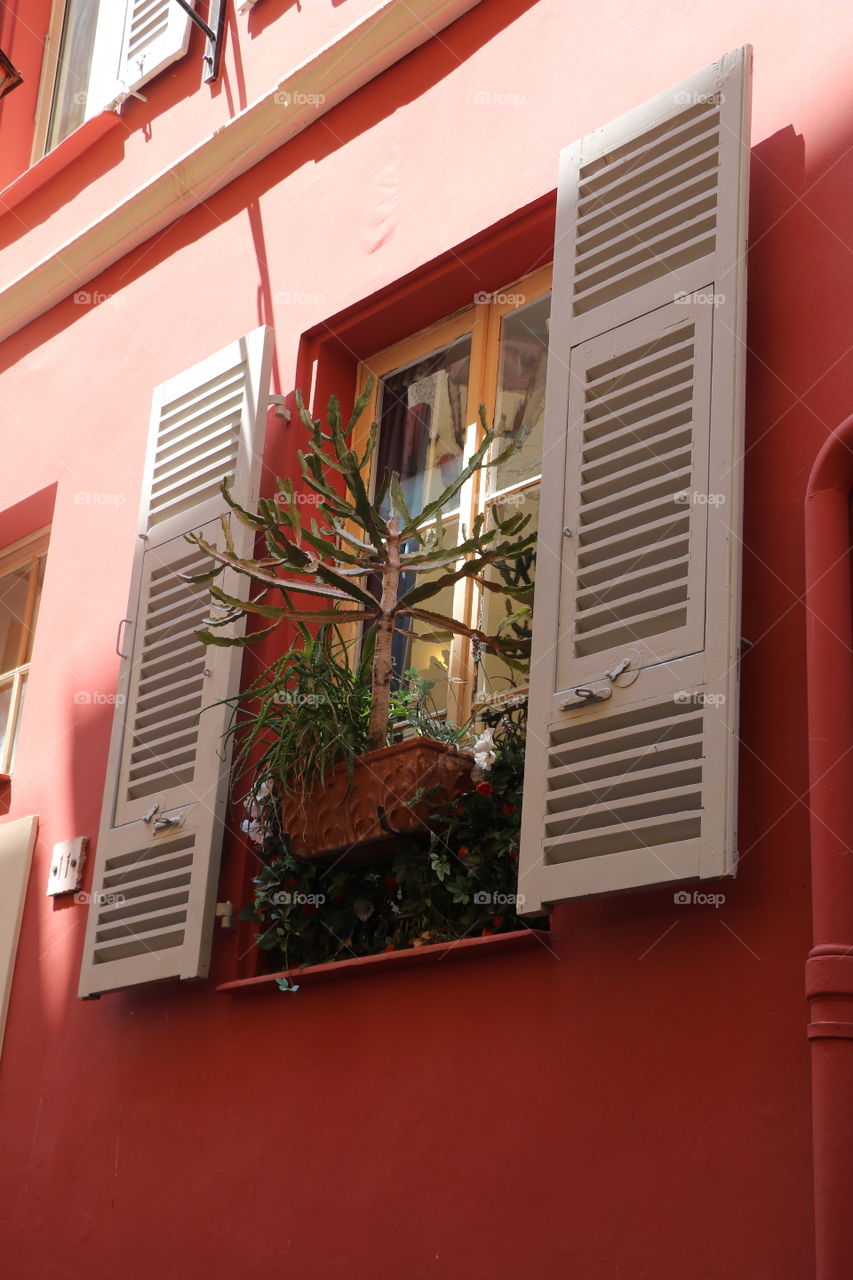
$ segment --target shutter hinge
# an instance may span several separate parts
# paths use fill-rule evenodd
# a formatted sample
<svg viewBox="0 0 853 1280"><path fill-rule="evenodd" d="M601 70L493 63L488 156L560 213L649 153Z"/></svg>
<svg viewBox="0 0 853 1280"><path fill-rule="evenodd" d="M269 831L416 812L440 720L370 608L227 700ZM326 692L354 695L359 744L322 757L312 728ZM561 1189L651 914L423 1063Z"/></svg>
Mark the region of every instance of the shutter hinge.
<svg viewBox="0 0 853 1280"><path fill-rule="evenodd" d="M287 423L291 422L291 414L290 410L286 408L285 396L277 394L270 394L268 397L268 406L275 406L275 412L277 416Z"/></svg>
<svg viewBox="0 0 853 1280"><path fill-rule="evenodd" d="M234 905L229 901L216 903L215 916L220 919L222 929L231 930L235 929L234 916Z"/></svg>

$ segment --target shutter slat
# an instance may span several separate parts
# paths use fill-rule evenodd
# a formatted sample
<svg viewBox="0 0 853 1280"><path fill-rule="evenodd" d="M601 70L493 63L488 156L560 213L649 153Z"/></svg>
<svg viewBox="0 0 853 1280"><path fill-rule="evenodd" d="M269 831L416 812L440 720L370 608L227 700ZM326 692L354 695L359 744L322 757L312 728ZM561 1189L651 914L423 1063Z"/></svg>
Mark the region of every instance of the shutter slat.
<svg viewBox="0 0 853 1280"><path fill-rule="evenodd" d="M689 564L687 556L676 559L666 560L641 572L634 559L631 565L633 572L619 577L609 577L605 585L597 589L592 587L585 591L578 591L576 599L578 610L585 612L586 618L590 616L588 611L596 605L603 605L619 600L622 606L639 593L644 593L650 589L671 585L671 579L675 577L684 580ZM580 576L577 584L581 586Z"/></svg>
<svg viewBox="0 0 853 1280"><path fill-rule="evenodd" d="M659 765L691 759L701 755L703 740L701 732L670 740L663 739L633 749L629 748L598 756L589 756L580 751L575 764L552 765L547 772L549 787L558 790L569 780L598 781L613 775L632 774L638 769L644 769L650 756Z"/></svg>
<svg viewBox="0 0 853 1280"><path fill-rule="evenodd" d="M633 551L623 554L612 555L607 558L599 558L587 565L582 554L578 558L577 586L579 599L584 590L598 588L600 593L611 587L616 590L621 590L630 583L632 574L641 575L645 570L659 564L676 564L683 558L684 540L677 535L669 537L659 537L638 555Z"/></svg>
<svg viewBox="0 0 853 1280"><path fill-rule="evenodd" d="M699 838L701 833L701 814L694 809L657 816L635 818L619 827L606 827L585 830L575 835L563 833L543 839L543 851L548 861L556 863L576 859L597 858L604 854L615 854L637 849L649 850L652 846L665 849L667 845ZM665 853L656 859L660 872L668 869ZM609 886L605 891L613 891L614 886ZM683 878L675 875L674 880Z"/></svg>
<svg viewBox="0 0 853 1280"><path fill-rule="evenodd" d="M637 563L639 559L633 529L628 536L623 535L603 538L592 544L585 543L580 546L577 559L580 569L594 568L614 573L614 566L618 564L630 553ZM689 510L676 508L671 515L647 523L644 530L648 540L648 553L652 552L656 547L680 545L683 540L676 535L689 527Z"/></svg>
<svg viewBox="0 0 853 1280"><path fill-rule="evenodd" d="M691 439L689 414L684 421L646 439L636 440L621 450L590 462L583 458L581 465L581 480L584 485L592 485L608 479L614 474L630 475L645 462L652 462L681 450Z"/></svg>

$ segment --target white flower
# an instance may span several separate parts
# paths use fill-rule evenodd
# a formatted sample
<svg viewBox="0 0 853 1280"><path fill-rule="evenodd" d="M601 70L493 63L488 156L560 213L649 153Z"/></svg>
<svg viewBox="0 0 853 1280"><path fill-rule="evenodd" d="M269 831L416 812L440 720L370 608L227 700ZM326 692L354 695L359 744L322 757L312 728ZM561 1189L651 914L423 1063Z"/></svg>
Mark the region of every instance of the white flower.
<svg viewBox="0 0 853 1280"><path fill-rule="evenodd" d="M473 746L473 751L475 762L475 768L482 773L489 769L496 759L496 754L493 741L494 729L490 727L484 730Z"/></svg>
<svg viewBox="0 0 853 1280"><path fill-rule="evenodd" d="M263 815L263 811L262 802L269 797L268 785L264 781L254 795L245 801L244 807L250 819L253 823L257 824ZM245 830L249 829L244 822L243 828Z"/></svg>
<svg viewBox="0 0 853 1280"><path fill-rule="evenodd" d="M248 835L249 839L254 843L258 844L262 844L264 839L264 829L262 823L254 820L245 819L241 824L241 830Z"/></svg>

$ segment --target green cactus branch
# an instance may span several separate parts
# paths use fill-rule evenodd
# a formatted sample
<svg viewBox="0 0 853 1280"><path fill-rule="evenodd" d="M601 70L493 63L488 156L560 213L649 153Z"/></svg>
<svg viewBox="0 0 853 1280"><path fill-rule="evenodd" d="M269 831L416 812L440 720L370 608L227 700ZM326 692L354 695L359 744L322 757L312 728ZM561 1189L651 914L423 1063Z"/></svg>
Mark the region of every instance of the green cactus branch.
<svg viewBox="0 0 853 1280"><path fill-rule="evenodd" d="M260 558L240 557L233 546L228 518L222 518L223 547L196 533L187 536L213 565L210 571L189 580L209 583L212 598L219 610L198 634L205 643L246 646L282 625L368 623L372 634L371 705L368 750L385 745L393 677L392 646L394 632L407 632L411 619L431 625L440 635L455 635L487 645L514 663L527 655L529 639L505 633L490 635L459 620L421 606L466 577L486 589L515 599L522 607L509 618L515 623L529 612L530 583L514 583L509 568L520 557L531 556L536 534L526 530L531 517L517 514L503 520L493 505L489 524L480 514L456 545L448 546L441 516L472 477L486 467L500 465L522 445L521 433L495 459L488 458L498 434L486 422L484 406L480 408L482 439L453 481L419 512L411 512L406 502L398 473L385 472L370 498L369 473L378 438L378 423L372 424L361 456L349 444L368 403L373 384L368 384L344 427L336 398L329 400L326 429L309 414L297 392L298 416L310 435L307 450L298 454L303 483L316 497L316 515L306 527L300 508L304 499L289 478L279 479L276 499L259 501L257 511L247 511L234 500L227 479L221 489L234 517L263 537L267 554ZM252 614L273 624L244 637L217 634L236 620ZM226 589L220 579L227 573L247 583L246 596ZM290 595L311 597L317 605L294 603ZM491 567L501 581L485 577Z"/></svg>

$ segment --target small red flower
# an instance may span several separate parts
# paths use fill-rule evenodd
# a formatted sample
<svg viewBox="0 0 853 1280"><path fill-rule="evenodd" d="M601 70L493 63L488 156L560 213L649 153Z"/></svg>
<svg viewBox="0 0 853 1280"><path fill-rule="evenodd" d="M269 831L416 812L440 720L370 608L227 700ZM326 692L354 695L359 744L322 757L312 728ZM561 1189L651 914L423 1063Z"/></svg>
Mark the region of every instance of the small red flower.
<svg viewBox="0 0 853 1280"><path fill-rule="evenodd" d="M461 846L457 851L457 855L459 858L463 858L467 857L470 853L470 849L466 846Z"/></svg>
<svg viewBox="0 0 853 1280"><path fill-rule="evenodd" d="M343 901L345 896L341 890L332 895L333 901L338 902Z"/></svg>
<svg viewBox="0 0 853 1280"><path fill-rule="evenodd" d="M396 949L393 943L389 943L384 949L385 953L393 951Z"/></svg>
<svg viewBox="0 0 853 1280"><path fill-rule="evenodd" d="M504 922L503 917L497 915L492 922L493 928L497 929L501 928Z"/></svg>
<svg viewBox="0 0 853 1280"><path fill-rule="evenodd" d="M384 885L387 889L392 890L397 887L397 880L395 875L390 874L384 878Z"/></svg>
<svg viewBox="0 0 853 1280"><path fill-rule="evenodd" d="M510 860L515 861L518 859L518 849L512 849L508 852L508 856Z"/></svg>
<svg viewBox="0 0 853 1280"><path fill-rule="evenodd" d="M302 913L311 916L317 913L318 909L317 905L312 903L304 903L301 908Z"/></svg>
<svg viewBox="0 0 853 1280"><path fill-rule="evenodd" d="M492 935L494 931L491 927L485 926L481 931L481 936Z"/></svg>
<svg viewBox="0 0 853 1280"><path fill-rule="evenodd" d="M478 794L486 796L493 794L494 788L490 782L484 780L477 784L475 789Z"/></svg>
<svg viewBox="0 0 853 1280"><path fill-rule="evenodd" d="M502 805L501 811L504 815L509 816L513 814L516 810L516 805L509 803Z"/></svg>

